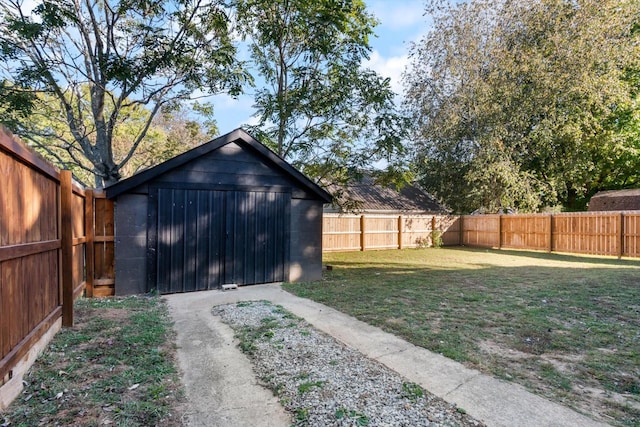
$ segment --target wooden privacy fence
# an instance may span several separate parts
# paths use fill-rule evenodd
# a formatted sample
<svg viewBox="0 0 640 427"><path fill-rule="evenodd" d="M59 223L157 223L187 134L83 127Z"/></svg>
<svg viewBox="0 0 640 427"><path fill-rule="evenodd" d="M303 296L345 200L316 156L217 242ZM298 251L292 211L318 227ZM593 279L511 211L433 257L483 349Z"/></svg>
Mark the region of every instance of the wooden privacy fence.
<svg viewBox="0 0 640 427"><path fill-rule="evenodd" d="M324 214L323 229L323 252L339 251L389 249L400 249L408 247L432 246L436 243L445 246L458 245L497 248L536 250L583 254L625 257L640 257L640 211L627 211L623 212L593 212L519 215L476 215L454 216L420 215L354 215Z"/></svg>
<svg viewBox="0 0 640 427"><path fill-rule="evenodd" d="M330 214L324 213L323 218L323 252L342 251L357 251L387 249L401 249L411 247L433 246L434 242L438 245L458 245L460 240L459 222L458 217L431 215L352 215Z"/></svg>
<svg viewBox="0 0 640 427"><path fill-rule="evenodd" d="M590 212L547 214L462 216L462 237L461 244L471 246L517 249L539 250L569 253L624 257L640 257L640 211L625 211L623 212Z"/></svg>
<svg viewBox="0 0 640 427"><path fill-rule="evenodd" d="M43 336L58 327L60 317L64 326L73 325L73 302L85 289L88 296L113 294L113 204L105 199L103 194L84 188L73 182L70 171L60 171L41 158L7 132L0 128L0 253L0 375L1 385L12 379L14 368Z"/></svg>

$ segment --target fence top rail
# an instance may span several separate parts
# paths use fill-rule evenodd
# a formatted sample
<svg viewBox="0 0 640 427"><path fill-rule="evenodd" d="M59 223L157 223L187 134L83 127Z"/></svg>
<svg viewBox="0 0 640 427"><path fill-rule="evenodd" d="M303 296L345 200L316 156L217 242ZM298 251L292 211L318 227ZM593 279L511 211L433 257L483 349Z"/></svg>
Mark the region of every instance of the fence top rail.
<svg viewBox="0 0 640 427"><path fill-rule="evenodd" d="M566 212L554 214L552 215L557 216L564 216L568 217L573 216L604 216L609 217L622 215L640 215L640 210L624 210L622 211L596 211L574 212Z"/></svg>
<svg viewBox="0 0 640 427"><path fill-rule="evenodd" d="M56 167L52 165L41 156L30 148L16 137L9 131L0 125L0 151L6 152L10 156L36 169L59 183L60 180L60 171Z"/></svg>
<svg viewBox="0 0 640 427"><path fill-rule="evenodd" d="M11 157L16 160L27 165L31 168L36 170L59 183L60 181L60 170L53 165L1 125L0 126L0 151L6 153ZM73 193L84 198L84 188L76 182L72 180L72 189Z"/></svg>
<svg viewBox="0 0 640 427"><path fill-rule="evenodd" d="M500 214L460 215L465 218L475 218L479 219L488 218L494 219L495 218L533 218L556 217L592 216L605 216L607 217L618 216L622 214L632 216L640 216L640 210L626 210L622 211L591 211L571 212L549 213L538 213L516 214Z"/></svg>
<svg viewBox="0 0 640 427"><path fill-rule="evenodd" d="M335 218L352 218L357 219L362 217L375 219L376 218L396 218L400 217L405 218L449 218L458 217L458 215L437 214L401 213L389 213L385 214L379 213L364 213L356 214L350 213L346 214L344 213L324 212L322 217Z"/></svg>

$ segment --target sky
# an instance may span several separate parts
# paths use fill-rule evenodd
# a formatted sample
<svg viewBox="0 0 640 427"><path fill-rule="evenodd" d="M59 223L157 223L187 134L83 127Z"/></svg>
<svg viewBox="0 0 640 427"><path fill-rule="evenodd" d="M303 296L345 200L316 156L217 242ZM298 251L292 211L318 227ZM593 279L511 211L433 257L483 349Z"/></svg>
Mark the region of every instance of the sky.
<svg viewBox="0 0 640 427"><path fill-rule="evenodd" d="M401 76L408 62L408 55L411 42L417 41L427 32L427 19L424 15L424 0L364 0L368 8L376 17L380 23L375 29L377 36L370 40L372 51L369 59L363 66L374 70L383 76L391 79L392 89L399 95L402 91ZM253 111L253 97L249 94L235 99L225 95L215 96L211 100L214 106L215 116L220 134L225 134L234 130L244 124L254 124L257 120L252 117Z"/></svg>

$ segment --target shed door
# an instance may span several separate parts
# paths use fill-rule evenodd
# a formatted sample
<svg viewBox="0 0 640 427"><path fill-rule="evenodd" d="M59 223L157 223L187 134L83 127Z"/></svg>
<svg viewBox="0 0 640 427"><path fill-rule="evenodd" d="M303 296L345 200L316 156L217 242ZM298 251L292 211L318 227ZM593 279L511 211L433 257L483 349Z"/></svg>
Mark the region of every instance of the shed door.
<svg viewBox="0 0 640 427"><path fill-rule="evenodd" d="M154 232L150 228L148 249L154 262L149 277L149 286L164 294L214 289L225 283L244 285L285 281L288 261L288 225L290 194L261 191L214 191L210 190L157 188L157 202L152 200L150 204L158 207L149 219L157 224ZM150 205L150 213L155 210Z"/></svg>

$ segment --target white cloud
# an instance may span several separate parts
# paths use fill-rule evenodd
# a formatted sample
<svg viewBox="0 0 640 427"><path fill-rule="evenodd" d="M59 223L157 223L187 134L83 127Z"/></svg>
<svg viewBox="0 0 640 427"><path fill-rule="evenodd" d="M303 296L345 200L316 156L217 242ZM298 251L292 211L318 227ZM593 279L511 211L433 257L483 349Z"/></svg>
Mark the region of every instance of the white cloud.
<svg viewBox="0 0 640 427"><path fill-rule="evenodd" d="M405 70L408 63L408 55L388 57L384 57L376 50L374 50L371 55L369 60L363 64L366 68L369 68L375 71L382 76L390 78L391 86L392 90L398 94L402 94L402 75Z"/></svg>
<svg viewBox="0 0 640 427"><path fill-rule="evenodd" d="M22 12L26 15L30 15L33 11L41 2L38 0L24 0L26 1L22 2L21 8Z"/></svg>

